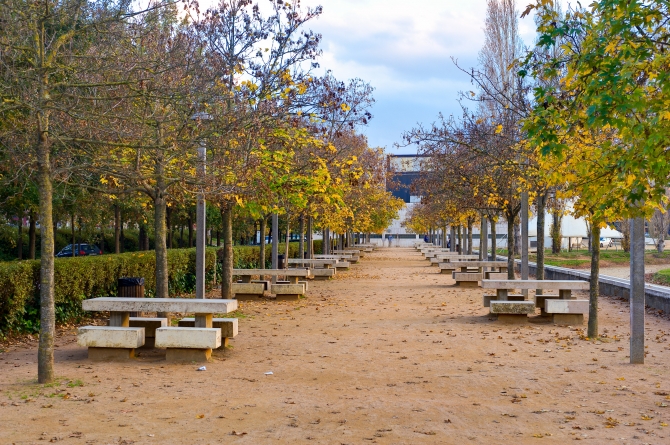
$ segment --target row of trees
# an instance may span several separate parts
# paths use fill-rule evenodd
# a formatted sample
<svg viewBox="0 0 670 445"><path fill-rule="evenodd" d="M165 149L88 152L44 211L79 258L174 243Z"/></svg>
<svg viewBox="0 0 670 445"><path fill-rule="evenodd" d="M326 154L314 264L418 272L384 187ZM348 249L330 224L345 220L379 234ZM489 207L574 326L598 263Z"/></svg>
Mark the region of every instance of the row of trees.
<svg viewBox="0 0 670 445"><path fill-rule="evenodd" d="M221 0L217 6L202 12L196 2L154 1L142 8L125 0L92 1L0 0L0 136L2 181L12 187L3 203L5 213L20 217L28 214L39 225L41 261L41 324L37 380L45 382L53 380L54 288L54 226L67 214L74 225L115 226L117 233L131 213L140 229L153 236L156 259L156 297L168 297L167 247L174 244L174 223L192 228L192 206L198 196L208 200L223 238L223 298L229 297L232 280L232 250L234 222L251 221L265 234L269 215L282 214L287 235L294 220L310 229L344 233L381 231L395 215L399 204L385 190L383 151L370 148L356 129L371 119L372 88L362 80L338 81L328 72L320 78L312 73L318 66L320 36L307 29L307 24L322 13L321 8L301 8L298 0L254 4L249 0Z"/></svg>
<svg viewBox="0 0 670 445"><path fill-rule="evenodd" d="M437 228L471 225L503 218L508 224L508 258L510 274L518 244L520 216L530 203L537 216L537 278L543 278L545 212L552 214L553 251L560 250L560 219L567 211L588 221L592 259L588 337L598 337L597 311L600 228L615 224L627 235L629 218L648 219L650 232L656 235L660 252L668 229L667 205L670 168L667 150L670 145L668 59L670 11L667 2L597 0L586 8L579 5L564 12L556 0L537 0L520 15L514 0L488 0L484 45L479 56L479 67L463 71L470 76L475 89L461 94L462 116L441 118L428 128L419 127L405 134L406 143L416 143L426 156L419 188L428 192L408 223ZM538 35L533 48L525 47L518 33L518 18L534 12Z"/></svg>

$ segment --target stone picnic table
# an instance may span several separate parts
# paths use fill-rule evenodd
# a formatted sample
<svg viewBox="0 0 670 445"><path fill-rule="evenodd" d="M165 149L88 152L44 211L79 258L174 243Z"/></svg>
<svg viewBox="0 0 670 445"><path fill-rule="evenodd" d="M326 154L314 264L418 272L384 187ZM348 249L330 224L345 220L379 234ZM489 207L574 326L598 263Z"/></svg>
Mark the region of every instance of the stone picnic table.
<svg viewBox="0 0 670 445"><path fill-rule="evenodd" d="M241 277L242 283L251 283L252 276L282 276L286 277L290 284L298 284L299 278L308 279L312 279L314 274L307 268L303 269L295 268L291 269L233 269L233 275Z"/></svg>
<svg viewBox="0 0 670 445"><path fill-rule="evenodd" d="M125 360L133 357L135 349L144 346L148 330L155 338L155 348L166 348L166 360L171 361L207 361L211 356L211 351L220 347L222 343L221 329L213 326L213 315L233 312L239 307L236 300L213 299L100 297L82 301L82 310L99 312L110 311L109 326L86 326L79 328L77 343L88 348L89 358L96 360ZM131 326L130 312L191 313L195 315L193 327L169 327L167 318L150 318L132 317L137 325ZM236 322L227 322L236 326Z"/></svg>
<svg viewBox="0 0 670 445"><path fill-rule="evenodd" d="M541 315L552 315L554 323L570 325L583 324L583 315L588 312L588 300L578 300L572 299L572 290L588 290L590 285L588 281L572 280L482 280L481 287L485 289L496 289L496 296L484 296L484 305L489 304L491 314L497 314L499 319L510 322L517 322L527 319L527 315L534 313L536 307L541 307ZM525 290L538 289L557 290L559 295L543 295L539 294L535 296L535 301L526 301L522 295L509 295L509 291L515 289Z"/></svg>
<svg viewBox="0 0 670 445"><path fill-rule="evenodd" d="M447 264L455 269L461 268L461 272L467 272L471 268L476 268L480 269L490 267L494 268L498 268L502 272L507 271L508 265L506 261L489 261L485 260L481 261L475 259L464 261L455 260L451 259Z"/></svg>
<svg viewBox="0 0 670 445"><path fill-rule="evenodd" d="M233 269L233 275L241 277L242 283L233 283L233 291L236 299L254 299L262 297L264 292L268 286L268 283L258 282L251 281L253 276L271 276L276 277L281 276L285 277L288 281L287 283L279 283L269 284L269 289L270 293L275 295L278 300L298 300L300 296L305 295L307 284L306 279L314 279L314 275L311 269L307 268L292 268L290 269Z"/></svg>
<svg viewBox="0 0 670 445"><path fill-rule="evenodd" d="M310 267L318 266L326 268L336 267L336 266L339 261L340 260L335 258L331 259L309 259L291 258L287 260L289 265L306 265Z"/></svg>

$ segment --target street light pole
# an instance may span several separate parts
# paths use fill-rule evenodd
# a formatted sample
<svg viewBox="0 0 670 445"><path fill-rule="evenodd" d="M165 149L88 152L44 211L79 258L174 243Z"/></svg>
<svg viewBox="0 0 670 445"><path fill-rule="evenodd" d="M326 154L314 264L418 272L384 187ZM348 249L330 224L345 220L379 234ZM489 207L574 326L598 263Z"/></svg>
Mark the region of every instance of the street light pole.
<svg viewBox="0 0 670 445"><path fill-rule="evenodd" d="M196 223L197 227L196 232L196 298L205 299L205 266L206 234L206 204L204 192L201 190L198 194L197 198L196 219ZM198 165L197 174L200 180L203 181L206 173L206 148L203 142L198 148Z"/></svg>

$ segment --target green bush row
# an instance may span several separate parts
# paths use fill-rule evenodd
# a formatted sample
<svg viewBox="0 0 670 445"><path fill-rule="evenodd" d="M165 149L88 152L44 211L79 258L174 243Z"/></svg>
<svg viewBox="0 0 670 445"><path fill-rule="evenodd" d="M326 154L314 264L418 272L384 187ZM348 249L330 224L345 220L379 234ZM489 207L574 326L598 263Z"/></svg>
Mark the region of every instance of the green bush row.
<svg viewBox="0 0 670 445"><path fill-rule="evenodd" d="M82 299L106 296L115 296L117 292L117 280L121 277L144 277L146 296L152 296L155 289L155 255L153 251L145 251L121 254L111 254L99 256L55 259L55 287L56 317L58 324L75 321L82 316L81 303ZM39 330L39 288L40 264L39 260L0 262L0 337L10 332L35 332ZM168 249L168 266L169 290L171 295L181 295L193 292L195 285L195 249ZM259 268L259 246L236 246L233 251L235 268ZM217 258L222 253L215 248L208 248L206 254L206 272L208 285L215 283L220 275L221 265ZM289 246L290 257L298 257L298 243L291 242ZM270 264L271 248L266 246L266 268ZM321 252L321 241L315 241L315 252ZM280 253L284 252L284 247L280 244Z"/></svg>

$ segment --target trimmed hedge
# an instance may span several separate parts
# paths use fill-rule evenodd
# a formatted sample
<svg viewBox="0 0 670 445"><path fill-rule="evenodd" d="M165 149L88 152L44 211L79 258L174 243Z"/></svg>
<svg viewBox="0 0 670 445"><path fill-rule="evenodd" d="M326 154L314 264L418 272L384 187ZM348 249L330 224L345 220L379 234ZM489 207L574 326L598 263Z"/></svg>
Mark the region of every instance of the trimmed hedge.
<svg viewBox="0 0 670 445"><path fill-rule="evenodd" d="M82 299L106 296L115 296L117 292L117 281L119 277L144 277L147 296L151 297L155 289L155 255L153 251L143 251L116 255L112 254L91 257L55 258L55 285L56 319L58 323L75 321L84 315L81 306ZM0 262L0 337L9 332L37 332L39 328L39 286L40 260ZM195 287L195 249L168 249L168 271L170 295L180 295L192 293ZM235 246L234 251L234 268L259 268L259 246ZM206 254L206 276L208 284L215 283L220 275L221 265L216 259L221 252L215 248L208 248ZM298 257L298 242L289 244L289 253L291 257ZM271 252L269 244L266 249L266 267L269 267ZM321 251L321 241L315 241L315 252ZM284 245L280 244L280 253L284 252Z"/></svg>

